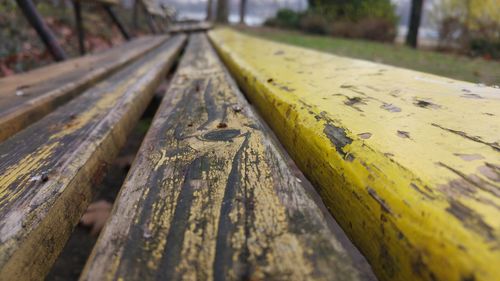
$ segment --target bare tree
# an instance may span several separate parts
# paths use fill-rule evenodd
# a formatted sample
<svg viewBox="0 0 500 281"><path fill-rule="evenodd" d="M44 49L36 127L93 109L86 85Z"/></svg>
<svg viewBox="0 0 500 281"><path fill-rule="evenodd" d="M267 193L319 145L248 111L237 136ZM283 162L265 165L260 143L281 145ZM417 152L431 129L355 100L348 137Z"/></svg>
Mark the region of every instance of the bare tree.
<svg viewBox="0 0 500 281"><path fill-rule="evenodd" d="M208 0L207 3L206 20L208 21L212 21L213 19L213 2L212 0Z"/></svg>
<svg viewBox="0 0 500 281"><path fill-rule="evenodd" d="M423 0L412 0L411 7L411 11L409 23L408 31L406 39L406 44L411 47L416 48L418 44L418 31L420 26L421 20L422 10L423 4Z"/></svg>
<svg viewBox="0 0 500 281"><path fill-rule="evenodd" d="M229 1L227 0L218 0L217 5L216 21L219 23L226 23L228 22L229 10Z"/></svg>
<svg viewBox="0 0 500 281"><path fill-rule="evenodd" d="M247 4L247 0L240 0L240 24L245 24L245 19Z"/></svg>

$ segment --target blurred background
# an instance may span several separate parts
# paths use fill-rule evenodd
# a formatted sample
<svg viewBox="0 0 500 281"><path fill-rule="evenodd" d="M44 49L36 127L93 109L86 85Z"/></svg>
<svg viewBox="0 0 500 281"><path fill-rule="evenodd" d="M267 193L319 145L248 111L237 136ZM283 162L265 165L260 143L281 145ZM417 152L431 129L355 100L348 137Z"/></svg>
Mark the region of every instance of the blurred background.
<svg viewBox="0 0 500 281"><path fill-rule="evenodd" d="M175 12L175 20L208 20L232 24L243 32L273 40L356 58L364 59L413 69L462 80L493 85L500 85L500 0L158 0L161 4L172 8ZM0 76L7 76L53 62L51 57L19 9L15 0L1 0L0 5ZM71 0L32 0L68 56L79 56L73 8ZM123 42L123 38L107 16L97 5L82 5L83 12L86 49L91 52L99 51ZM134 37L150 33L145 16L134 14L135 0L122 0L121 5L112 7Z"/></svg>

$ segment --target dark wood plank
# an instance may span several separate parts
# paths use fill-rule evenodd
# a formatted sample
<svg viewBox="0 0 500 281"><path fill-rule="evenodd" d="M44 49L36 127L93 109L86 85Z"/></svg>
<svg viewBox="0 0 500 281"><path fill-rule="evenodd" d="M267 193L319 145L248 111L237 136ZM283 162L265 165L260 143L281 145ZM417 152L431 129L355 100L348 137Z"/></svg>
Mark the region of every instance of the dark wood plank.
<svg viewBox="0 0 500 281"><path fill-rule="evenodd" d="M210 22L202 21L200 22L181 22L175 23L168 27L167 31L170 33L175 34L173 33L191 32L206 31L212 29L214 25Z"/></svg>
<svg viewBox="0 0 500 281"><path fill-rule="evenodd" d="M205 35L198 34L192 36L184 56L121 191L111 217L102 233L80 280L212 280L358 280L360 275L334 232L327 226L325 217L291 170L216 56Z"/></svg>
<svg viewBox="0 0 500 281"><path fill-rule="evenodd" d="M77 1L87 3L100 3L110 5L120 5L121 3L121 1L119 0L74 0L72 1Z"/></svg>
<svg viewBox="0 0 500 281"><path fill-rule="evenodd" d="M102 79L110 75L128 63L138 58L167 39L163 36L159 37L143 37L104 52L71 60L41 68L22 74L0 79L0 142L6 139L32 123L38 120L56 108L82 92Z"/></svg>
<svg viewBox="0 0 500 281"><path fill-rule="evenodd" d="M176 36L124 69L102 82L0 145L0 280L37 280L42 279L61 250L92 196L94 189L108 164L118 152L126 137L151 99L157 86L164 77L185 42L185 36Z"/></svg>

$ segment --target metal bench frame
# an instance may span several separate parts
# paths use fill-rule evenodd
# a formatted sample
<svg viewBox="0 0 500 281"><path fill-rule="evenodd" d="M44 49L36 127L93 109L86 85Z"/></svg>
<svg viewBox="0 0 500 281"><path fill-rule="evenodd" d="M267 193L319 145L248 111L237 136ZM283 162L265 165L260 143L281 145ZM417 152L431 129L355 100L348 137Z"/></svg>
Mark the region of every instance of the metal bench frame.
<svg viewBox="0 0 500 281"><path fill-rule="evenodd" d="M37 10L32 0L16 0L17 3L24 15L31 25L36 31L42 41L56 61L61 61L66 60L68 56L60 45L51 29L47 26L42 17ZM80 54L84 55L86 52L84 44L85 33L84 35L83 21L81 13L81 7L80 0L74 0L72 1L74 9L76 25L79 41ZM111 8L111 4L107 1L95 1L98 2L102 2L101 4L103 8L120 31L123 36L127 41L131 39L131 37L125 27Z"/></svg>

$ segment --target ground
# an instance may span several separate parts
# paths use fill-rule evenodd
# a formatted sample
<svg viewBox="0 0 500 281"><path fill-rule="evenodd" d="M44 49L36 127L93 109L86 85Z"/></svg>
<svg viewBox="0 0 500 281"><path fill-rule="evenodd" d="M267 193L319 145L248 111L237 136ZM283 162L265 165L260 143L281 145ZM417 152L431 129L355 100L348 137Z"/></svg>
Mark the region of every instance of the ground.
<svg viewBox="0 0 500 281"><path fill-rule="evenodd" d="M500 85L500 61L490 61L480 58L471 58L464 56L425 50L417 50L404 46L352 39L336 38L325 36L309 35L293 31L280 30L269 28L245 28L239 27L239 29L249 34L275 41L318 50L338 55L377 62L415 70L434 74L460 80L491 85Z"/></svg>

